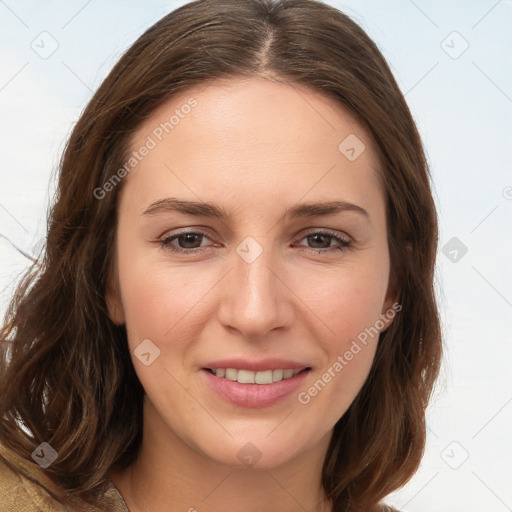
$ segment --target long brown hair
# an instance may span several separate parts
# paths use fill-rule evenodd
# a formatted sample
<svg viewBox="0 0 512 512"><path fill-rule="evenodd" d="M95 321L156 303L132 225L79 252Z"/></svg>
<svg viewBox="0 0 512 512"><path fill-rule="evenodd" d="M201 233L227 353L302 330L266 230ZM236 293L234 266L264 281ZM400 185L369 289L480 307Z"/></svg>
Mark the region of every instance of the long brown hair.
<svg viewBox="0 0 512 512"><path fill-rule="evenodd" d="M389 329L382 334L368 380L348 410L336 424L323 469L322 483L335 511L373 510L382 498L409 480L419 465L425 445L425 410L438 374L441 354L441 334L433 284L437 237L437 218L430 186L430 178L422 144L412 116L386 62L375 44L358 25L337 9L314 0L199 0L176 9L147 30L123 55L88 104L72 132L61 161L57 197L50 216L45 252L20 284L7 313L0 337L4 349L0 361L0 443L27 460L40 442L47 441L59 454L45 472L62 492L61 500L73 497L93 501L112 467L125 468L135 459L141 443L143 390L130 359L125 327L116 325L107 316L105 292L112 265L116 220L116 200L123 182L98 198L98 191L125 163L133 134L144 120L165 101L191 86L234 76L274 76L290 84L304 84L347 107L372 136L378 152L385 195L391 274L402 308Z"/></svg>

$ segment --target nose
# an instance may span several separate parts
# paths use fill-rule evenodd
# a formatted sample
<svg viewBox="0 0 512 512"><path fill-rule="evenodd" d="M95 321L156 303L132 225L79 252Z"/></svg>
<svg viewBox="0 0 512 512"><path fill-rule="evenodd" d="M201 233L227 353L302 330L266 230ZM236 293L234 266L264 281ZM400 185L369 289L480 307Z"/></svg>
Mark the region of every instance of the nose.
<svg viewBox="0 0 512 512"><path fill-rule="evenodd" d="M263 339L269 332L290 327L294 318L294 310L292 302L293 294L286 284L282 269L270 250L265 249L254 261L248 262L237 254L233 255L234 266L223 281L223 286L218 313L219 322L228 330L235 331L240 335L248 339L254 340Z"/></svg>

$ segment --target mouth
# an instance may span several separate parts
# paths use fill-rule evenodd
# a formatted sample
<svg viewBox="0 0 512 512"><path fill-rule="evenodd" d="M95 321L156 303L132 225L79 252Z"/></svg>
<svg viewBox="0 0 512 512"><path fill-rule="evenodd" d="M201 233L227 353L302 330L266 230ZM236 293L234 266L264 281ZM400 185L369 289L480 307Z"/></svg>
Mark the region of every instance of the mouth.
<svg viewBox="0 0 512 512"><path fill-rule="evenodd" d="M249 408L260 408L269 407L293 396L299 389L305 385L305 381L312 370L311 367L293 368L283 368L263 369L258 371L241 368L234 368L230 367L224 368L202 368L201 373L204 377L205 383L214 393L218 397L227 402L240 407Z"/></svg>
<svg viewBox="0 0 512 512"><path fill-rule="evenodd" d="M245 369L229 368L204 368L204 369L217 377L232 381L236 381L241 384L253 384L266 385L290 379L303 372L311 370L310 366L300 369L291 369L287 368L277 369L271 369L255 371Z"/></svg>

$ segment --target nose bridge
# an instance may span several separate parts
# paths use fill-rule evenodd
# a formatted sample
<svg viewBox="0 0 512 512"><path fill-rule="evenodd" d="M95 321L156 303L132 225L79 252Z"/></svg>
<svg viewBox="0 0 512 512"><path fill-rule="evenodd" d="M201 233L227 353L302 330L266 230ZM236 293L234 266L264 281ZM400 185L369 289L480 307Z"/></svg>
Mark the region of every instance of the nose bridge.
<svg viewBox="0 0 512 512"><path fill-rule="evenodd" d="M220 320L222 324L236 329L248 337L255 338L262 337L270 330L287 325L291 321L290 306L286 296L286 291L276 274L276 270L279 266L276 256L272 252L271 247L265 246L251 237L247 237L239 245L233 255L233 268L226 283L220 310Z"/></svg>

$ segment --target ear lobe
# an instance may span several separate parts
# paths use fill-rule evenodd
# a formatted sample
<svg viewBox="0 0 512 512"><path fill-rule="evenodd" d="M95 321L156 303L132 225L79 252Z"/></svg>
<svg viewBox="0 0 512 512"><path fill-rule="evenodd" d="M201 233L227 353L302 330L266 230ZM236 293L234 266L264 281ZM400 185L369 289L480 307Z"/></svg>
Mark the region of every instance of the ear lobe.
<svg viewBox="0 0 512 512"><path fill-rule="evenodd" d="M107 284L105 298L107 307L108 315L112 322L118 325L121 325L125 323L125 318L124 309L122 305L118 275L117 269L116 267L112 273L111 271Z"/></svg>

